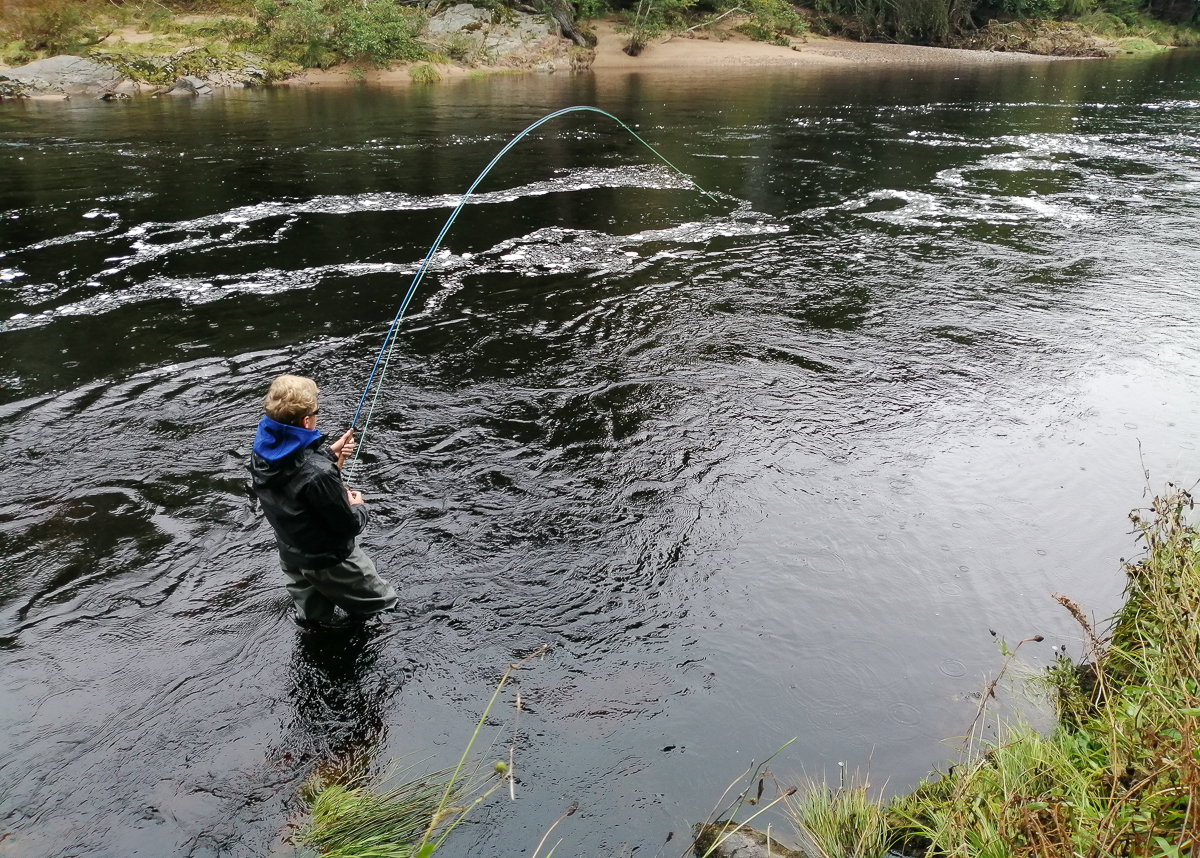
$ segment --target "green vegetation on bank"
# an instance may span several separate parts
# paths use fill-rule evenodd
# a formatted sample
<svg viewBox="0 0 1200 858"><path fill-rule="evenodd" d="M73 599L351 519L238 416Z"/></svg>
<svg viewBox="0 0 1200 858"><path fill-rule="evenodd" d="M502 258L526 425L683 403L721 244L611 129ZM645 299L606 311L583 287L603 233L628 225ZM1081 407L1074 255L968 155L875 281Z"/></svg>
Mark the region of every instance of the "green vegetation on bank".
<svg viewBox="0 0 1200 858"><path fill-rule="evenodd" d="M1156 45L1200 46L1200 0L809 0L801 7L787 0L476 0L476 5L492 9L497 21L511 20L513 10L541 10L547 19L573 26L575 21L614 15L633 56L667 32L704 31L723 39L729 27L758 40L785 45L809 32L862 39L1049 53L1089 53L1070 47L1094 37L1127 42L1117 46L1121 52L1151 49ZM450 4L433 0L9 0L0 6L0 63L14 65L61 53L168 54L200 46L215 56L247 51L266 63L320 68L350 62L359 68L451 60L454 51L421 38L429 14ZM110 37L124 27L153 35L151 42L124 46ZM591 34L584 26L574 36Z"/></svg>
<svg viewBox="0 0 1200 858"><path fill-rule="evenodd" d="M287 63L299 68L328 67L345 62L364 67L380 67L396 63L440 58L418 37L429 18L423 5L384 0L215 0L205 3L174 2L166 5L150 0L120 3L97 0L22 0L0 16L0 61L12 64L61 53L87 54L105 58L112 53L122 54L122 58L170 54L199 47L214 56L247 51L267 64ZM128 44L105 39L123 27L153 35L151 40ZM136 62L131 67L136 79L159 82L151 76L138 75Z"/></svg>
<svg viewBox="0 0 1200 858"><path fill-rule="evenodd" d="M1191 496L1179 489L1153 501L1149 517L1130 515L1146 551L1144 559L1127 564L1126 602L1104 637L1069 598L1055 596L1081 625L1090 651L1082 666L1061 658L1042 681L1053 692L1058 714L1057 728L1045 736L1019 722L1008 726L996 744L984 750L967 737L974 752L947 774L886 805L870 802L863 789L809 791L792 806L799 827L819 855L882 858L887 847L912 855L966 858L1119 858L1177 858L1196 854L1200 837L1200 532L1185 519L1194 507ZM985 704L995 686L994 681L984 693Z"/></svg>

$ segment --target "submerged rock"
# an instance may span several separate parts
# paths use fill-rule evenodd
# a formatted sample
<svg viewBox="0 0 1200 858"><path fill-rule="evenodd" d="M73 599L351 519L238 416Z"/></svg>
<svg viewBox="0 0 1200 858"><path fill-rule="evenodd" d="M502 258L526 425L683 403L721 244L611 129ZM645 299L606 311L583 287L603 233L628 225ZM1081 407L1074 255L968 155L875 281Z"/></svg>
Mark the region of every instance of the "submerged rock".
<svg viewBox="0 0 1200 858"><path fill-rule="evenodd" d="M184 76L179 78L168 88L155 94L158 95L208 95L212 93L213 89L206 81L194 76Z"/></svg>
<svg viewBox="0 0 1200 858"><path fill-rule="evenodd" d="M700 824L694 827L695 842L694 854L699 858L707 854L712 858L807 858L805 853L785 847L773 838L769 839L765 833L745 826L739 827L732 833L728 832L735 826L722 823ZM713 847L719 840L719 845Z"/></svg>

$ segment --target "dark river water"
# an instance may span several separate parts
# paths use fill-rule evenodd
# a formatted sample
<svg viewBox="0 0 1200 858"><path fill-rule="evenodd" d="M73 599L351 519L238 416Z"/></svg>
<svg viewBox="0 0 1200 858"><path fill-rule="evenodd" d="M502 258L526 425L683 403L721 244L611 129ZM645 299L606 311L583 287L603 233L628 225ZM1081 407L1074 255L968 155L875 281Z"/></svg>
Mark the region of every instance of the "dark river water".
<svg viewBox="0 0 1200 858"><path fill-rule="evenodd" d="M484 731L485 759L503 756L516 728L517 802L499 795L451 838L450 855L526 855L572 801L582 809L556 829L559 856L645 856L704 816L746 764L799 737L771 767L782 784L857 768L894 793L951 757L1000 658L997 638L1047 637L1021 650L1036 667L1059 646L1080 657L1080 631L1050 595L1064 592L1101 619L1120 604L1120 558L1136 551L1125 515L1152 489L1200 478L1200 57L1180 52L1152 60L741 75L501 78L396 91L303 89L218 94L205 99L0 104L0 856L285 856L300 783L320 762L351 752L454 763L506 664L546 643L551 651L520 674L521 716L507 690ZM625 119L718 200L702 197L608 119L577 113L538 130L495 169L449 235L405 322L353 482L374 510L363 544L402 593L403 614L383 629L347 637L304 637L292 623L268 528L248 495L245 463L266 385L285 370L317 378L325 430L347 425L387 326L424 252L468 183L511 136L552 108L593 103Z"/></svg>

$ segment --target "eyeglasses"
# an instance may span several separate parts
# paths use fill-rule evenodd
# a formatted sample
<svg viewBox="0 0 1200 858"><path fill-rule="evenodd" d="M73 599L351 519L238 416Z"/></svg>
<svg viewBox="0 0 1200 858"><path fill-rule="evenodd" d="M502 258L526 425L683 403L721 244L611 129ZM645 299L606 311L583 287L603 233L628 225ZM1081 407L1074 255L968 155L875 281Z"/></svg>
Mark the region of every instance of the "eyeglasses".
<svg viewBox="0 0 1200 858"><path fill-rule="evenodd" d="M305 416L317 416L319 413L320 408L318 408L311 412L307 415Z"/></svg>

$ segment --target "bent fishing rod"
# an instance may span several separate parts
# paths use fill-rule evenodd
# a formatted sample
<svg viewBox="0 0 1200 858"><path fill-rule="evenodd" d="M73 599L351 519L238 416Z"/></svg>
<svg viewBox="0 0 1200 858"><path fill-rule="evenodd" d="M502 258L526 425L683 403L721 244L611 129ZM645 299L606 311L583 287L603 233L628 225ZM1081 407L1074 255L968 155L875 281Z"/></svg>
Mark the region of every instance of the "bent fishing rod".
<svg viewBox="0 0 1200 858"><path fill-rule="evenodd" d="M370 402L351 464L356 464L363 447L374 410L379 398L396 343L400 323L444 238L476 189L496 164L527 135L549 121L573 112L593 112L612 119L668 166L715 204L716 199L653 147L618 117L601 109L584 104L560 109L544 116L531 124L510 140L493 158L465 192L443 226L421 263L407 291L389 328L373 365L351 423L352 431L357 431L360 416L374 385L374 394Z"/></svg>

